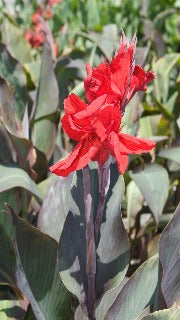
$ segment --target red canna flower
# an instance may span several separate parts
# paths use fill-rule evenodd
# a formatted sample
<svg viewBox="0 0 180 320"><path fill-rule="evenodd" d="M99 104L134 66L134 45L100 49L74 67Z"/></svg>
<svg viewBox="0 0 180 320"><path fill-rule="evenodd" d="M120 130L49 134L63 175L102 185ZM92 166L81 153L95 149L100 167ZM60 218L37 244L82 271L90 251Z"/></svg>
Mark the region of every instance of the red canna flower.
<svg viewBox="0 0 180 320"><path fill-rule="evenodd" d="M54 14L50 6L47 6L45 9L43 14L45 19L47 19L47 20L52 18Z"/></svg>
<svg viewBox="0 0 180 320"><path fill-rule="evenodd" d="M99 162L100 167L108 158L109 154L113 155L116 159L120 173L124 173L128 164L128 154L139 154L149 152L156 144L152 141L138 138L122 133L121 132L121 119L122 115L119 111L119 105L108 102L108 98L107 94L103 94L94 100L88 105L77 96L75 94L71 94L64 102L65 114L62 120L62 125L65 131L73 140L78 141L78 143L70 155L66 159L58 161L56 164L50 167L50 171L60 176L66 176L73 171L81 169L87 165L90 160Z"/></svg>
<svg viewBox="0 0 180 320"><path fill-rule="evenodd" d="M32 18L32 21L35 25L39 23L39 19L42 15L43 10L41 10L43 9L39 6L36 12L32 15L31 20Z"/></svg>
<svg viewBox="0 0 180 320"><path fill-rule="evenodd" d="M32 47L37 48L42 44L43 44L46 38L46 37L43 31L39 30L39 28L38 27L33 30L27 30L25 34L25 37L31 45Z"/></svg>
<svg viewBox="0 0 180 320"><path fill-rule="evenodd" d="M48 3L50 5L59 4L61 0L49 0Z"/></svg>
<svg viewBox="0 0 180 320"><path fill-rule="evenodd" d="M88 102L91 102L98 97L106 93L108 101L119 105L122 114L123 114L126 106L129 101L137 91L147 90L147 82L151 81L155 78L155 74L151 71L145 72L141 66L135 64L134 57L135 53L136 41L136 36L134 36L130 44L123 33L119 50L115 56L109 64L105 61L98 66L97 68L93 68L89 65L87 65L87 77L85 78L84 85Z"/></svg>

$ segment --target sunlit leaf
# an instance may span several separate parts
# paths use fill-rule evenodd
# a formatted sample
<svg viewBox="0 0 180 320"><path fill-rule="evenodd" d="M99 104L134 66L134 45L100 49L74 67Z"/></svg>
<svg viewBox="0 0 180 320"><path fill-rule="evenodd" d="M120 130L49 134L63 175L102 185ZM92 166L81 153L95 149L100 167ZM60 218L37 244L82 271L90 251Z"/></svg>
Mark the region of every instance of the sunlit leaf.
<svg viewBox="0 0 180 320"><path fill-rule="evenodd" d="M149 304L151 300L157 285L158 275L158 258L159 257L155 256L145 262L142 266L137 269L135 273L131 276L125 285L120 292L115 301L111 307L108 311L104 319L105 320L117 320L121 319L126 320L134 320L138 315L142 313L143 309ZM149 290L145 290L146 287Z"/></svg>
<svg viewBox="0 0 180 320"><path fill-rule="evenodd" d="M85 66L84 62L80 59L73 59L68 56L64 56L66 57L61 57L56 61L55 68L55 73L57 78L59 89L60 94L59 105L60 108L63 109L63 102L66 97L67 97L68 93L68 86L70 82L71 81L75 79L83 80L85 76ZM76 94L78 93L76 90Z"/></svg>
<svg viewBox="0 0 180 320"><path fill-rule="evenodd" d="M157 223L159 220L159 218L163 211L165 204L166 203L169 191L169 179L168 174L165 168L157 164L153 164L149 165L145 165L144 170L139 171L135 173L131 172L130 173L131 178L133 179L141 191L147 203L153 214L156 221Z"/></svg>
<svg viewBox="0 0 180 320"><path fill-rule="evenodd" d="M144 199L142 193L134 181L132 181L128 184L126 193L127 201L127 209L128 227L128 231L134 225L136 218L137 213L140 211L143 205Z"/></svg>
<svg viewBox="0 0 180 320"><path fill-rule="evenodd" d="M179 320L180 316L180 309L173 307L175 308L166 309L155 312L143 318L143 320Z"/></svg>
<svg viewBox="0 0 180 320"><path fill-rule="evenodd" d="M3 320L10 320L8 319L15 320L24 320L24 318L27 306L27 302L20 301L16 300L2 300L4 301L0 301L0 319Z"/></svg>
<svg viewBox="0 0 180 320"><path fill-rule="evenodd" d="M157 154L161 157L174 161L179 164L180 164L180 147L170 147L172 148L167 148L161 149L159 153Z"/></svg>
<svg viewBox="0 0 180 320"><path fill-rule="evenodd" d="M35 116L35 120L44 116L51 114L57 110L58 106L59 94L57 82L54 72L53 67L53 63L50 50L47 46L44 46L42 54L42 58L39 84L37 96L37 100ZM35 146L41 151L45 153L48 159L50 158L53 152L55 144L56 132L56 125L49 120L45 119L37 122L34 125L32 139Z"/></svg>
<svg viewBox="0 0 180 320"><path fill-rule="evenodd" d="M87 3L87 20L88 18L87 24L89 29L93 29L97 26L99 25L100 21L100 14L98 5L98 1L96 0L88 0Z"/></svg>
<svg viewBox="0 0 180 320"><path fill-rule="evenodd" d="M98 44L102 47L105 53L106 51L106 56L111 57L112 57L115 49L116 49L118 37L117 26L114 24L110 24L103 26L102 34L96 33L98 34L93 34L94 38L97 39ZM92 9L91 12L92 14Z"/></svg>
<svg viewBox="0 0 180 320"><path fill-rule="evenodd" d="M11 189L16 187L20 187L25 189L31 192L37 199L37 200L41 202L42 200L42 198L39 190L35 183L24 170L21 169L16 167L12 167L8 166L0 165L0 192L7 191L5 190Z"/></svg>
<svg viewBox="0 0 180 320"><path fill-rule="evenodd" d="M179 249L180 245L179 229L180 221L180 206L178 206L172 219L166 227L163 232L160 239L159 248L159 256L161 263L162 267L161 276L161 284L162 292L168 307L172 307L175 303L179 303L180 283L179 279L180 261L180 253Z"/></svg>
<svg viewBox="0 0 180 320"><path fill-rule="evenodd" d="M58 177L54 176L54 182L49 189L49 190L44 199L43 204L39 212L38 217L38 226L40 230L54 238L58 242L63 229L64 223L71 207L71 186L73 175L69 175L68 177Z"/></svg>
<svg viewBox="0 0 180 320"><path fill-rule="evenodd" d="M56 320L62 319L63 320L69 319L69 296L67 291L61 281L58 273L57 264L57 243L50 237L42 233L36 228L35 228L20 218L9 208L8 211L12 214L13 222L16 231L15 240L16 266L16 279L18 287L31 303L32 308L37 320L43 320L47 319Z"/></svg>
<svg viewBox="0 0 180 320"><path fill-rule="evenodd" d="M32 61L31 47L27 40L25 38L23 33L19 27L15 26L7 17L3 19L2 33L2 37L3 43L7 45L8 50L12 56L16 59L22 64Z"/></svg>
<svg viewBox="0 0 180 320"><path fill-rule="evenodd" d="M180 58L180 55L176 53L170 53L165 55L154 63L153 65L153 69L156 74L156 78L154 81L154 85L155 95L158 101L162 101L164 103L167 101L169 88L169 75L175 65L176 65Z"/></svg>
<svg viewBox="0 0 180 320"><path fill-rule="evenodd" d="M15 103L15 111L17 116L19 120L22 120L24 114L25 108L26 105L29 100L26 87L26 77L24 72L21 66L18 61L13 58L9 53L5 45L1 43L0 46L0 76L4 78L11 84L14 89Z"/></svg>
<svg viewBox="0 0 180 320"><path fill-rule="evenodd" d="M10 284L15 287L15 263L16 263L14 250L12 242L14 234L14 230L12 224L10 216L3 212L1 213L0 214L0 263L0 284Z"/></svg>

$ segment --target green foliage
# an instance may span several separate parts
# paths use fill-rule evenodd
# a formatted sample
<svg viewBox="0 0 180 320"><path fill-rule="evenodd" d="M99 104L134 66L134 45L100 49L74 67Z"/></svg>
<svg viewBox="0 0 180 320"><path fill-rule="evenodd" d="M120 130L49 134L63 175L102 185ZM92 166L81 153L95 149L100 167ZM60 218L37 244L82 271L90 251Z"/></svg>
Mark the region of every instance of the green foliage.
<svg viewBox="0 0 180 320"><path fill-rule="evenodd" d="M137 94L127 106L123 120L123 130L130 134L153 139L156 143L156 148L149 155L133 156L129 157L129 167L123 178L118 175L116 164L111 165L110 189L107 195L100 235L96 243L97 254L96 259L97 272L96 281L96 319L151 320L180 320L179 299L179 235L180 215L179 208L173 213L178 205L180 188L179 181L180 164L179 151L179 119L180 85L179 68L180 64L179 45L180 35L179 0L142 1L100 0L67 0L53 6L53 18L46 21L53 38L57 41L59 52L56 59L47 43L36 49L31 47L24 36L26 30L33 27L31 16L37 9L37 1L26 1L16 0L13 8L15 13L9 14L7 9L8 2L3 0L0 6L0 183L0 319L46 320L67 319L83 320L87 319L86 230L84 213L82 172L78 171L64 179L49 175L48 167L72 150L74 144L62 130L60 119L64 113L63 101L71 91L84 98L83 80L86 74L85 68L86 62L96 66L105 59L110 60L119 44L119 39L122 27L129 38L137 31L138 43L135 60L147 70L152 69L156 74L156 78L148 87L146 93ZM99 192L97 167L92 163L90 167L92 202L94 216L97 211ZM7 209L6 202L12 207Z"/></svg>

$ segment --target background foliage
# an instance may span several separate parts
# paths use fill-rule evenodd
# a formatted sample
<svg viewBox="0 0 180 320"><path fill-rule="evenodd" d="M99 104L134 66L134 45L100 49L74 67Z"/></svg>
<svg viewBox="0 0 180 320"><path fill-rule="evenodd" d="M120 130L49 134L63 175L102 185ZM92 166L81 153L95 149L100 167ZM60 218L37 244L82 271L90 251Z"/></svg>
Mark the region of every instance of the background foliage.
<svg viewBox="0 0 180 320"><path fill-rule="evenodd" d="M178 210L169 226L164 229L172 217L179 201L180 193L179 177L180 169L179 110L180 95L179 56L180 26L180 0L141 1L101 0L63 0L52 7L53 16L47 23L58 46L58 54L56 59L47 43L37 48L32 48L25 38L26 29L33 28L31 16L37 9L37 1L15 0L10 14L4 0L0 5L0 187L0 319L7 319L86 319L77 303L85 307L86 303L81 284L85 281L83 277L84 259L83 254L79 256L81 263L80 268L77 262L73 264L72 257L78 255L78 244L75 232L84 233L79 215L83 210L80 205L82 189L80 173L62 179L49 174L48 167L72 149L73 143L62 131L60 119L63 115L63 100L72 91L84 98L83 81L85 74L85 64L89 62L96 67L105 57L109 61L118 46L122 27L130 39L136 31L138 37L136 61L147 70L152 69L156 74L156 78L145 93L137 94L129 104L123 117L124 132L153 139L157 142L156 149L147 155L130 157L128 171L124 174L125 194L122 177L118 178L116 168L113 164L111 184L113 191L108 197L101 239L98 248L99 267L101 271L99 276L98 299L105 293L96 310L97 319L166 319L171 315L173 320L179 319L176 307L178 298L176 293L180 287L178 275L179 258L174 255L179 240L178 231L175 227L179 222ZM161 287L157 282L158 246L161 265ZM121 272L116 271L114 259L121 259L124 254ZM122 222L119 217L121 203L123 222L127 231L130 244L130 251ZM91 178L95 186L97 179L96 170L92 165ZM173 235L171 249L169 251L169 235ZM113 248L109 257L105 244ZM149 314L149 301L153 308L154 314ZM98 205L94 190L94 208ZM117 230L114 229L112 218L117 222ZM162 293L154 295L156 286ZM118 286L109 293L104 288L108 289ZM102 287L101 272L105 280ZM42 6L46 6L46 1L40 1ZM130 298L133 309L129 310ZM143 292L145 287L149 288L147 293ZM128 266L128 255L130 255L130 265ZM6 207L5 203L9 204L12 209ZM60 262L56 257L59 251ZM72 215L68 214L70 210L74 210ZM69 255L63 260L67 253L70 248ZM79 271L83 279L77 276ZM161 294L165 301L160 301ZM170 273L172 282L168 280ZM171 308L166 311L157 310ZM70 237L74 231L74 238ZM136 297L141 304L137 304ZM176 290L172 290L176 284Z"/></svg>

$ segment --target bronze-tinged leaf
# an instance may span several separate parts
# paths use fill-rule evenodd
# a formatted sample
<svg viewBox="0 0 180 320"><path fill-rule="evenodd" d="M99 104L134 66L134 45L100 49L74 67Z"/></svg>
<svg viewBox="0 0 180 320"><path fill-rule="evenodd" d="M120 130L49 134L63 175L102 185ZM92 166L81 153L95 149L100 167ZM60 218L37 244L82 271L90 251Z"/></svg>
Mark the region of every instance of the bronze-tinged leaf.
<svg viewBox="0 0 180 320"><path fill-rule="evenodd" d="M32 307L34 313L37 320L44 320L48 319L55 320L69 320L70 305L69 307L70 299L69 294L63 284L58 273L57 262L57 242L49 236L44 234L16 215L10 207L8 207L7 211L11 214L15 231L14 242L16 258L16 282L18 287L21 291L28 299Z"/></svg>
<svg viewBox="0 0 180 320"><path fill-rule="evenodd" d="M170 308L180 300L180 234L179 230L180 224L180 204L176 210L173 217L169 223L163 231L160 239L159 248L159 256L162 268L160 269L161 273L161 287L163 296L168 307Z"/></svg>
<svg viewBox="0 0 180 320"><path fill-rule="evenodd" d="M96 267L96 307L105 292L117 286L124 279L127 269L129 261L129 245L126 232L122 220L120 212L120 207L124 191L124 185L122 176L119 176L116 164L111 165L110 186L107 196L100 232L100 238L97 244ZM84 212L83 177L81 171L77 171L73 178L71 190L71 207L66 219L59 243L59 268L61 277L68 290L72 292L78 299L84 312L86 313L87 299L87 286L86 263L86 226ZM93 214L96 215L98 203L98 174L96 169L90 169L92 204Z"/></svg>

